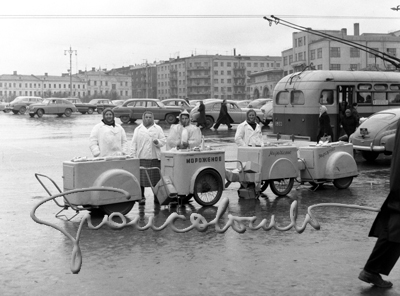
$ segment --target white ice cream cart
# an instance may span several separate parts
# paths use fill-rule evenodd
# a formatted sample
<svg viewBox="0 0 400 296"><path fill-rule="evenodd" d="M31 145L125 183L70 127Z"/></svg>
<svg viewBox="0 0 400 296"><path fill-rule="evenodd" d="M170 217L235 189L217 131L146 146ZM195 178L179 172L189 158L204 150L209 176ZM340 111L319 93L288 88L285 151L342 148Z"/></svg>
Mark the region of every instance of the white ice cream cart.
<svg viewBox="0 0 400 296"><path fill-rule="evenodd" d="M161 175L169 178L177 194L182 201L189 201L193 196L196 202L203 206L211 206L218 202L224 189L225 167L225 151L221 150L202 149L184 150L163 151L161 157Z"/></svg>
<svg viewBox="0 0 400 296"><path fill-rule="evenodd" d="M59 206L63 208L56 216L64 210L70 208L74 209L77 213L81 210L99 210L106 214L110 215L114 212L118 212L124 215L129 212L137 201L141 199L140 178L140 160L124 156L111 157L93 158L80 157L69 161L63 161L63 179L64 191L62 192L55 182L47 176L40 174L35 174L36 178L49 194L52 195L43 180L45 178L51 181L60 193L65 193L64 197L64 205L55 201ZM72 192L80 189L79 192L66 194L66 192ZM107 190L107 188L114 188L119 190ZM122 193L120 192L126 192L128 195Z"/></svg>

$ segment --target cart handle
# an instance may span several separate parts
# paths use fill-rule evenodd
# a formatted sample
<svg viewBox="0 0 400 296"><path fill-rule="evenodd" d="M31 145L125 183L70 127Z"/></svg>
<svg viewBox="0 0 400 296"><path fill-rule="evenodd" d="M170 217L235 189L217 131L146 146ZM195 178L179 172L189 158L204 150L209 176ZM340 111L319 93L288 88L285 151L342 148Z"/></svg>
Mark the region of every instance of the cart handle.
<svg viewBox="0 0 400 296"><path fill-rule="evenodd" d="M146 174L151 187L154 194L156 195L155 188L152 183L148 173L148 170L158 170L160 174L161 179L164 187L165 187L165 185L162 174L161 173L161 169L158 167L144 167L140 166L141 171L142 169L144 170Z"/></svg>
<svg viewBox="0 0 400 296"><path fill-rule="evenodd" d="M242 174L242 179L244 180L245 175L244 171L244 167L242 161L238 160L225 160L225 162L236 162L240 164L241 169L239 173Z"/></svg>

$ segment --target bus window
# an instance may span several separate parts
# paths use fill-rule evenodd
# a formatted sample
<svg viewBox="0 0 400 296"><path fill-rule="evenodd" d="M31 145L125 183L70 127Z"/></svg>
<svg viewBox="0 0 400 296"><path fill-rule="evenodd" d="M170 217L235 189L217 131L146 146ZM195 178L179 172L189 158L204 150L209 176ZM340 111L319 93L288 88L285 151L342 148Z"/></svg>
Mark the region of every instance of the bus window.
<svg viewBox="0 0 400 296"><path fill-rule="evenodd" d="M372 85L370 84L359 84L358 87L359 90L370 90L372 89Z"/></svg>
<svg viewBox="0 0 400 296"><path fill-rule="evenodd" d="M400 84L392 84L390 87L391 90L400 90Z"/></svg>
<svg viewBox="0 0 400 296"><path fill-rule="evenodd" d="M303 105L305 104L305 100L304 93L301 91L292 91L291 94L291 104L294 105Z"/></svg>
<svg viewBox="0 0 400 296"><path fill-rule="evenodd" d="M373 105L388 105L388 102L386 98L386 92L375 92L373 95Z"/></svg>
<svg viewBox="0 0 400 296"><path fill-rule="evenodd" d="M324 90L321 92L320 101L319 103L323 105L332 105L334 101L333 98L333 90Z"/></svg>
<svg viewBox="0 0 400 296"><path fill-rule="evenodd" d="M287 91L282 91L277 94L276 100L276 104L279 105L288 105L289 103L289 92Z"/></svg>
<svg viewBox="0 0 400 296"><path fill-rule="evenodd" d="M371 92L357 92L357 103L360 104L371 104L372 100L371 99Z"/></svg>
<svg viewBox="0 0 400 296"><path fill-rule="evenodd" d="M388 100L390 104L400 104L400 93L388 93Z"/></svg>
<svg viewBox="0 0 400 296"><path fill-rule="evenodd" d="M383 91L387 89L387 85L385 84L375 84L374 87L375 90Z"/></svg>

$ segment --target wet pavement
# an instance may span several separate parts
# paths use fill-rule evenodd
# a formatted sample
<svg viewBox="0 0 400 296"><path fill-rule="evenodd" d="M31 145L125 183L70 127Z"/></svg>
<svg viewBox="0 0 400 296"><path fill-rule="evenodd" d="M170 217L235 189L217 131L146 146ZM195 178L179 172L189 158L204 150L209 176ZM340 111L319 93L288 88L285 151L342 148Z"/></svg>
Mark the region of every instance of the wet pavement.
<svg viewBox="0 0 400 296"><path fill-rule="evenodd" d="M321 227L319 232L309 225L301 235L292 229L284 232L273 230L248 230L241 235L231 228L224 233L217 233L213 227L204 232L193 230L187 233L176 233L170 228L157 232L151 230L139 231L131 226L118 231L106 226L92 231L84 224L80 241L83 259L82 269L79 274L72 274L70 267L72 244L66 236L52 228L35 223L29 216L32 207L47 195L35 178L34 173L48 175L62 188L62 162L77 156L90 156L88 136L93 126L102 119L100 115L74 115L70 118L44 117L40 118L0 113L1 134L0 157L0 191L3 204L0 208L0 253L2 260L0 275L0 295L294 295L400 295L400 268L398 263L388 278L395 284L393 289L383 290L359 281L357 277L371 251L376 239L366 237L376 213L346 208L316 208L313 212ZM351 204L379 208L389 189L390 157L380 157L375 163L367 163L356 154L359 175L348 189L338 190L329 183L313 193L307 184L296 184L287 197L277 198L268 188L258 200L239 199L237 193L238 183L232 183L222 195L229 199L229 208L220 221L221 226L228 222L228 214L241 217L257 216L256 225L263 219L270 221L272 214L280 227L290 224L289 209L294 200L298 202L298 225L302 224L309 206L320 203L333 203ZM198 213L210 221L216 217L217 207L203 208L195 202L175 208L154 207L151 189L146 189L147 202L145 206L136 205L126 217L130 220L139 215L139 225L146 225L150 216L154 216L154 224L160 226L173 211L184 215L188 220L175 222L178 228L189 227L189 214ZM226 159L235 159L237 149L233 143L234 130L229 132L224 126L217 131L205 131L206 145L226 150ZM69 223L54 217L60 208L52 201L39 208L36 216L62 227L75 237L80 221L85 213L81 213ZM123 125L130 141L136 125ZM272 133L271 128L264 128L265 135ZM100 223L101 218L95 217L93 223ZM168 127L162 124L167 134ZM74 215L70 209L67 214Z"/></svg>

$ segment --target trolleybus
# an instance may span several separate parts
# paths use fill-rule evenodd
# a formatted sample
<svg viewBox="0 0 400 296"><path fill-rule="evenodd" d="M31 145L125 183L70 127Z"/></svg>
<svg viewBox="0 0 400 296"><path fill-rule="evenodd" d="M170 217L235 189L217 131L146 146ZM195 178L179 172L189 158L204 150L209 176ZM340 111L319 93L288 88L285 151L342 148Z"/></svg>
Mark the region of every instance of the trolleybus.
<svg viewBox="0 0 400 296"><path fill-rule="evenodd" d="M354 103L358 104L357 111L361 117L366 117L380 110L391 108L400 107L400 72L346 71L327 71L319 70L315 71L305 71L291 74L281 79L276 86L273 93L274 113L273 118L274 134L301 136L315 142L318 131L319 106L323 103L327 108L334 135L334 140L338 139L340 132L340 119L346 109L353 107Z"/></svg>

